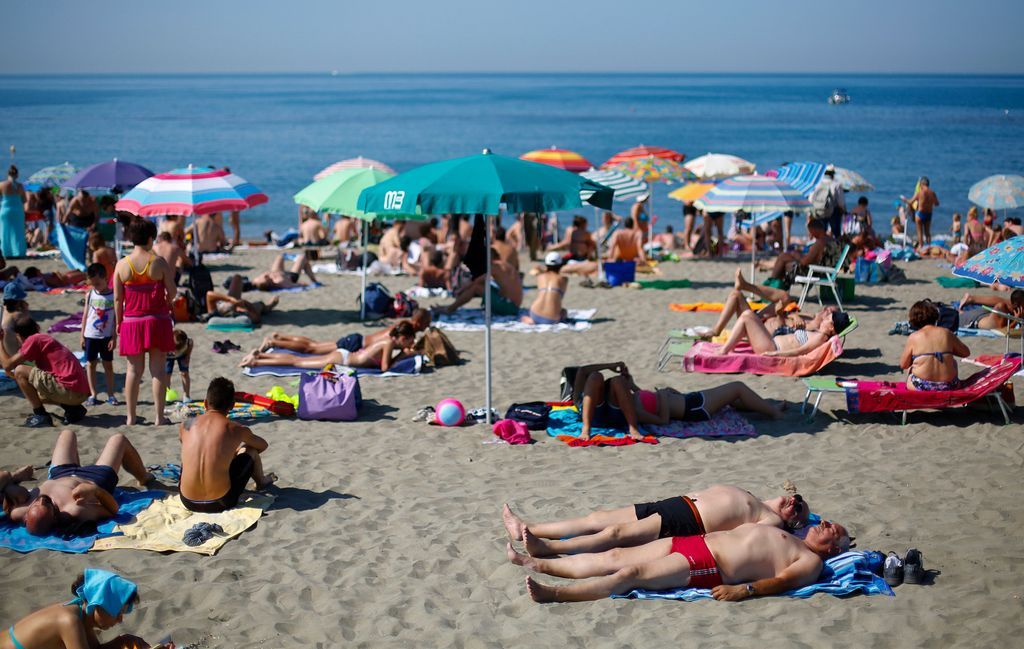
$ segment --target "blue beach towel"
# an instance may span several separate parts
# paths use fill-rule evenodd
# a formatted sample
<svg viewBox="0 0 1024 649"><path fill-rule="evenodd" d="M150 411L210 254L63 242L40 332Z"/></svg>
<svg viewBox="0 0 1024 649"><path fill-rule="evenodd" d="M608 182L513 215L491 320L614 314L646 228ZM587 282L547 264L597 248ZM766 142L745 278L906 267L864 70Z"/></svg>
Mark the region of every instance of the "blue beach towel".
<svg viewBox="0 0 1024 649"><path fill-rule="evenodd" d="M72 269L84 272L87 268L87 247L89 231L81 228L55 223L55 230L57 238L57 245L66 264Z"/></svg>
<svg viewBox="0 0 1024 649"><path fill-rule="evenodd" d="M84 553L91 549L96 539L116 535L113 531L116 525L129 523L134 519L135 515L147 508L152 502L167 495L167 492L150 490L138 492L117 488L113 494L120 507L118 514L113 518L98 525L95 533L81 536L73 535L60 535L36 536L29 534L22 524L16 525L7 519L6 515L0 514L0 547L11 549L21 554L43 549L69 553Z"/></svg>
<svg viewBox="0 0 1024 649"><path fill-rule="evenodd" d="M397 361L388 372L383 372L379 369L369 368L352 368L358 376L382 376L386 377L416 375L421 372L423 363L423 356L418 355ZM261 367L248 367L243 369L243 375L252 377L257 376L273 376L278 377L301 376L302 374L316 372L312 370L293 366L263 366ZM295 353L296 358L308 355ZM284 350L270 350L283 352Z"/></svg>
<svg viewBox="0 0 1024 649"><path fill-rule="evenodd" d="M885 558L878 552L850 551L827 560L818 581L806 587L781 593L780 596L800 598L808 598L818 593L822 593L840 597L861 593L868 595L885 595L894 596L894 592L875 571ZM682 588L666 591L657 591L635 590L623 595L616 595L612 598L645 599L664 599L686 601L695 601L705 599L713 599L710 589L692 588Z"/></svg>

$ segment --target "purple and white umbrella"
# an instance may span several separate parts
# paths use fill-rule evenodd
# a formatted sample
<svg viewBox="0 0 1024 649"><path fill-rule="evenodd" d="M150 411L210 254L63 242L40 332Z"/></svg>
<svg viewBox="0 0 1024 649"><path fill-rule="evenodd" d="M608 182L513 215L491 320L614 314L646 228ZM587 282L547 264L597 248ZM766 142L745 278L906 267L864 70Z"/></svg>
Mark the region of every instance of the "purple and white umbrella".
<svg viewBox="0 0 1024 649"><path fill-rule="evenodd" d="M79 171L61 184L61 189L74 191L82 189L87 190L98 190L119 193L129 190L147 178L153 176L153 172L143 166L129 162L121 161L115 158L111 161L95 164Z"/></svg>

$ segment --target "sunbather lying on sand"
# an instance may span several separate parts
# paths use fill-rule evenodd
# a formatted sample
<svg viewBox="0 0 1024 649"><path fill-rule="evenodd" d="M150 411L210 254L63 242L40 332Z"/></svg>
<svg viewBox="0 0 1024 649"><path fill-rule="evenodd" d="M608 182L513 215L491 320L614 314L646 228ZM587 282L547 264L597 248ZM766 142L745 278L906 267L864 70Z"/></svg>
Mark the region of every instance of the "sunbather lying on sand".
<svg viewBox="0 0 1024 649"><path fill-rule="evenodd" d="M850 324L850 318L847 314L837 311L824 312L816 328L798 329L789 334L778 334L772 330L752 311L745 311L738 317L727 342L719 349L718 354L728 354L741 342L749 342L755 353L764 356L776 356L791 357L806 354L825 344L836 333L845 329Z"/></svg>
<svg viewBox="0 0 1024 649"><path fill-rule="evenodd" d="M18 483L32 478L32 467L23 467L14 473L0 472L0 485L3 495L3 508L12 521L25 523L27 531L34 535L46 535L55 527L67 531L82 523L93 523L109 519L118 512L119 506L112 494L118 483L118 471L122 466L135 477L141 487L153 480L152 474L148 473L136 449L124 435L119 433L111 436L94 464L82 466L75 433L65 429L59 435L52 454L48 477L39 487L30 491L23 488Z"/></svg>
<svg viewBox="0 0 1024 649"><path fill-rule="evenodd" d="M251 351L238 365L242 367L287 366L318 370L328 365L338 365L359 368L378 368L382 371L388 371L395 362L408 354L414 354L415 334L412 324L408 321L401 321L389 330L387 337L379 339L356 351L351 351L340 347L330 353L312 356L297 356L291 353Z"/></svg>
<svg viewBox="0 0 1024 649"><path fill-rule="evenodd" d="M329 354L340 348L356 351L388 337L393 327L389 327L365 336L361 334L349 334L335 341L317 341L307 337L290 335L279 332L274 332L264 338L258 351L263 352L273 349L286 350L304 354ZM417 307L413 312L409 320L415 334L427 329L431 323L431 314L429 310Z"/></svg>
<svg viewBox="0 0 1024 649"><path fill-rule="evenodd" d="M136 584L118 575L104 570L86 569L71 586L72 600L54 603L19 620L0 633L0 649L74 648L127 649L146 646L152 649L174 649L174 643L151 645L138 636L122 635L101 644L97 634L119 624L125 615L131 612L141 599Z"/></svg>
<svg viewBox="0 0 1024 649"><path fill-rule="evenodd" d="M834 306L825 307L817 314L813 316L805 315L793 310L796 303L786 290L752 284L744 278L741 269L737 269L735 273L734 289L730 293L724 305L721 315L712 330L705 337L709 339L721 334L731 319L751 310L744 293L753 293L770 303L757 312L768 330L776 334L792 333L798 329L805 329L817 330L826 313L836 311Z"/></svg>
<svg viewBox="0 0 1024 649"><path fill-rule="evenodd" d="M257 276L252 280L252 284L256 289L268 291L270 290L291 288L305 285L298 282L302 273L305 273L313 284L318 284L318 280L314 274L306 253L298 254L292 264L290 271L284 271L285 256L282 252L273 262L270 270Z"/></svg>
<svg viewBox="0 0 1024 649"><path fill-rule="evenodd" d="M986 306L1006 314L1013 315L1019 318L1024 317L1024 289L1014 289L1008 298L992 295L987 296L969 293L965 293L960 303L960 326L968 328L993 329L1005 329L1009 323L1006 318L981 307Z"/></svg>
<svg viewBox="0 0 1024 649"><path fill-rule="evenodd" d="M514 514L507 504L503 510L503 522L511 540L524 541L528 555L541 557L586 552L599 552L618 547L632 547L666 537L695 535L732 529L746 523L756 523L787 530L801 528L806 524L810 508L800 495L785 495L762 501L744 489L728 485L714 485L702 490L656 502L645 503L609 510L598 510L583 517L547 523L527 524Z"/></svg>
<svg viewBox="0 0 1024 649"><path fill-rule="evenodd" d="M573 400L582 415L583 427L579 440L589 440L592 426L626 430L633 439L641 439L638 424L665 425L671 420L688 421L708 421L716 412L729 405L745 410L758 412L774 419L783 417L782 410L759 396L742 382L733 382L698 392L682 393L672 388L662 388L655 391L641 390L634 382L625 363L614 363L589 365L578 368L573 387ZM614 370L619 376L607 379L601 374L602 370Z"/></svg>
<svg viewBox="0 0 1024 649"><path fill-rule="evenodd" d="M208 291L205 298L207 313L216 316L227 317L239 314L247 315L254 324L260 324L263 315L270 313L279 303L279 297L275 296L267 303L260 301L248 301L241 298L243 282L243 278L237 274L232 277L227 294L214 291Z"/></svg>
<svg viewBox="0 0 1024 649"><path fill-rule="evenodd" d="M970 353L969 348L948 329L938 326L939 312L937 307L929 301L918 301L910 308L908 317L911 328L915 330L908 339L900 359L900 367L909 371L907 385L911 390L942 391L955 389L959 386L957 357L967 357Z"/></svg>
<svg viewBox="0 0 1024 649"><path fill-rule="evenodd" d="M850 539L845 527L828 521L823 521L809 530L804 540L772 526L746 523L727 531L711 532L705 535L677 536L659 539L637 547L617 548L601 553L586 553L552 559L539 559L517 552L509 542L506 555L511 562L538 572L571 579L598 578L565 586L549 586L528 577L525 582L531 598L538 602L564 602L597 600L636 589L665 590L690 587L712 589L712 595L719 600L736 601L755 596L770 595L810 585L818 579L826 559L849 549Z"/></svg>

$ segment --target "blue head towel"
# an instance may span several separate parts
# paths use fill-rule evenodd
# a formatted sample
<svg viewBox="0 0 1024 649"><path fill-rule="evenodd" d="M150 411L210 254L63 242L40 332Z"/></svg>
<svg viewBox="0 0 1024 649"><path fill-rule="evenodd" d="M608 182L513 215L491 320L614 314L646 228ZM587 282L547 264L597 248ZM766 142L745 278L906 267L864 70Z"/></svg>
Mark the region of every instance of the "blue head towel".
<svg viewBox="0 0 1024 649"><path fill-rule="evenodd" d="M84 582L76 591L79 600L84 602L84 609L86 613L91 613L99 606L112 617L116 617L123 611L129 614L134 606L130 601L137 591L137 586L132 582L109 571L98 569L85 569L84 574Z"/></svg>

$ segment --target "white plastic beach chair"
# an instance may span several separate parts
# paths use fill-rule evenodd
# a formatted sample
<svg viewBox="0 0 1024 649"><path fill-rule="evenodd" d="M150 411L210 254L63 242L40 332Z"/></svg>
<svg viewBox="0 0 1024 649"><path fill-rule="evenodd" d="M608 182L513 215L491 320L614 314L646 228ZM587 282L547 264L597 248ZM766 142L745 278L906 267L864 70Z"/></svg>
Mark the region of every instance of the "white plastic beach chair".
<svg viewBox="0 0 1024 649"><path fill-rule="evenodd" d="M827 267L815 265L809 265L807 275L801 275L794 278L795 283L804 284L797 307L802 308L812 286L818 288L818 302L823 305L821 297L820 287L824 286L830 288L840 311L844 310L836 284L836 280L842 268L850 249L850 245L846 244L843 248L835 267Z"/></svg>

